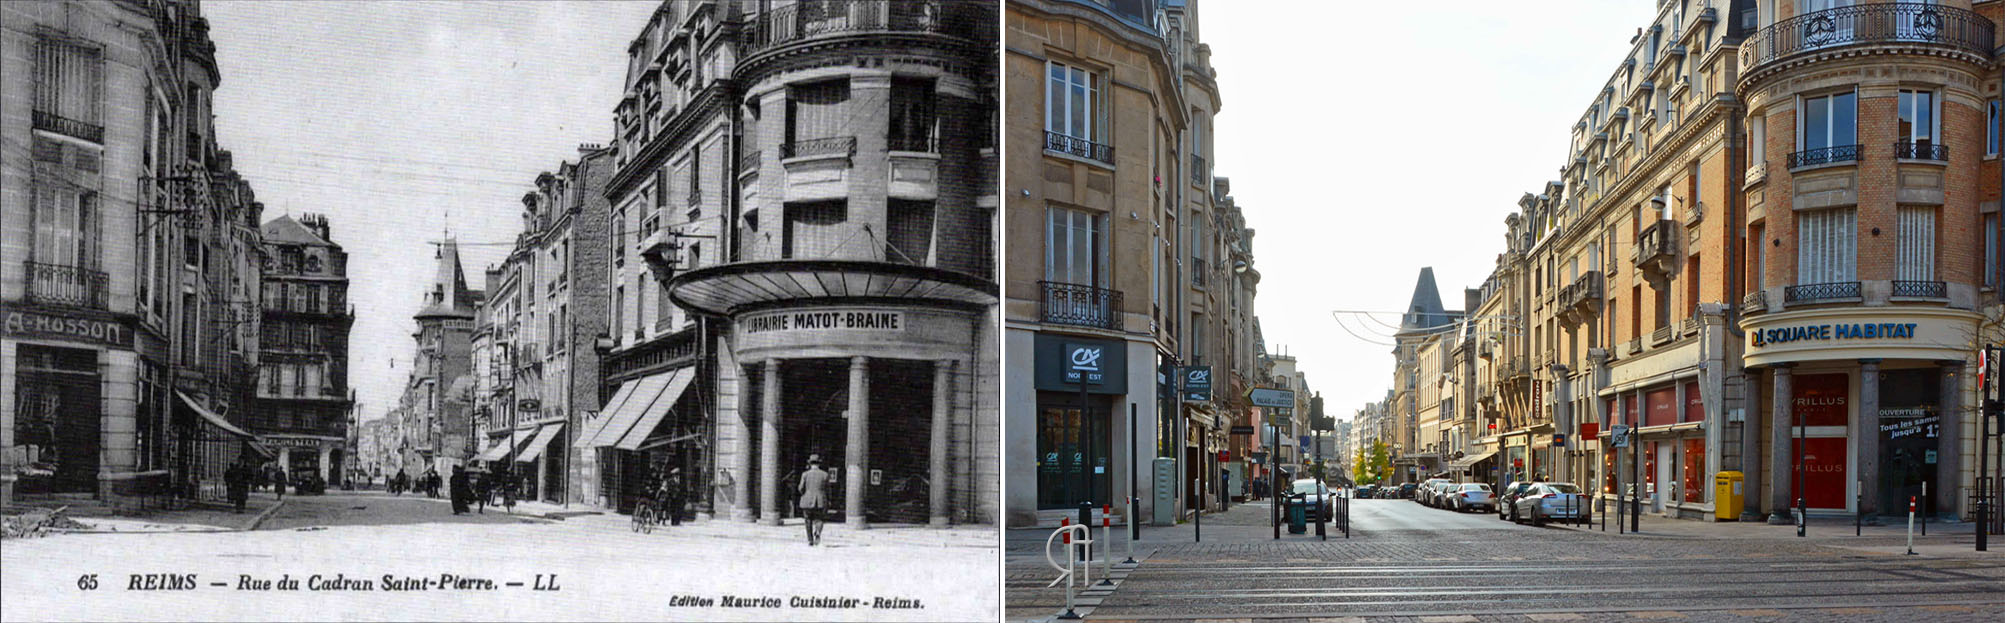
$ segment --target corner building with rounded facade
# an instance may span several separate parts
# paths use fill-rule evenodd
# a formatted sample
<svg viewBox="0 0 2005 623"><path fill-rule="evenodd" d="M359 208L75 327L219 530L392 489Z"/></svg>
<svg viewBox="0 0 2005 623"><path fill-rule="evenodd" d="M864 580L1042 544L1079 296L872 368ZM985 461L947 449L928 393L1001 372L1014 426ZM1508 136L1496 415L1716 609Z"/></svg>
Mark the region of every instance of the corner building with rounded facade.
<svg viewBox="0 0 2005 623"><path fill-rule="evenodd" d="M576 445L599 448L602 503L626 508L640 484L666 469L679 467L698 516L773 524L793 519L796 479L814 455L833 476L828 519L850 525L995 523L999 481L995 244L995 2L834 0L810 2L665 2L630 50L629 90L619 109L618 171L607 188L613 211L612 351L606 361L605 406Z"/></svg>
<svg viewBox="0 0 2005 623"><path fill-rule="evenodd" d="M1975 351L1986 341L1982 310L1997 306L1998 185L1996 23L2005 8L1997 1L1851 2L1844 0L1762 1L1735 14L1759 26L1740 46L1736 96L1745 103L1747 169L1742 177L1746 290L1741 304L1748 431L1740 441L1748 454L1746 504L1782 522L1800 498L1810 512L1893 514L1926 485L1934 512L1966 515L1975 471Z"/></svg>

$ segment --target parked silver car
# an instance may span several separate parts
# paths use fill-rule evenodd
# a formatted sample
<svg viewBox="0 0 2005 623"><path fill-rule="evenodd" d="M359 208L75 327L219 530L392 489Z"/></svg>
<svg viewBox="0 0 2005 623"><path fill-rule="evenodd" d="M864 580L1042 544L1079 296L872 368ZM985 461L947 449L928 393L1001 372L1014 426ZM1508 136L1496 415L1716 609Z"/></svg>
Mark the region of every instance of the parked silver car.
<svg viewBox="0 0 2005 623"><path fill-rule="evenodd" d="M1516 499L1536 483L1529 481L1512 481L1503 488L1496 491L1493 497L1500 520L1508 519L1514 522L1518 521Z"/></svg>
<svg viewBox="0 0 2005 623"><path fill-rule="evenodd" d="M1571 483L1548 483L1542 482L1533 484L1515 499L1514 521L1529 519L1533 525L1543 525L1547 519L1587 519L1590 513L1588 499L1577 486Z"/></svg>
<svg viewBox="0 0 2005 623"><path fill-rule="evenodd" d="M1464 512L1474 509L1482 509L1486 511L1494 506L1490 485L1483 483L1464 483L1455 485L1445 494L1448 502L1445 506L1459 512Z"/></svg>
<svg viewBox="0 0 2005 623"><path fill-rule="evenodd" d="M1435 506L1438 492L1437 485L1452 482L1444 478L1434 478L1422 482L1414 495L1414 500L1428 506Z"/></svg>

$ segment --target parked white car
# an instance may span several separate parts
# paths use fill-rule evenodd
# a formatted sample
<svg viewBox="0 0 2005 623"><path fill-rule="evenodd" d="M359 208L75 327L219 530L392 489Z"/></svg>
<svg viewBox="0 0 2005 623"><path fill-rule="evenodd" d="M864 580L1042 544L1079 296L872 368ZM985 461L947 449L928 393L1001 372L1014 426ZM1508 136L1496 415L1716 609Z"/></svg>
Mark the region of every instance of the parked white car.
<svg viewBox="0 0 2005 623"><path fill-rule="evenodd" d="M1462 483L1454 485L1445 494L1448 502L1445 506L1459 512L1464 512L1474 509L1482 509L1486 511L1493 507L1492 494L1490 486L1484 483Z"/></svg>
<svg viewBox="0 0 2005 623"><path fill-rule="evenodd" d="M1521 521L1527 519L1534 525L1543 525L1547 519L1586 519L1590 516L1589 500L1576 485L1569 483L1555 483L1542 482L1534 484L1515 499L1513 521Z"/></svg>

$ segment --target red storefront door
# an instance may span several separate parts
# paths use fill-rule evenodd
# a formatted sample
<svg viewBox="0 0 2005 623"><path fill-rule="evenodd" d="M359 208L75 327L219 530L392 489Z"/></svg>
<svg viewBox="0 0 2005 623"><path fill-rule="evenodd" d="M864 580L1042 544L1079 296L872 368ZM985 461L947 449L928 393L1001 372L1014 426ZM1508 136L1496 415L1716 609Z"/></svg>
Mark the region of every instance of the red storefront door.
<svg viewBox="0 0 2005 623"><path fill-rule="evenodd" d="M1792 445L1801 452L1803 469L1803 496L1809 509L1844 509L1846 505L1846 485L1848 481L1847 456L1847 439L1840 437L1792 440ZM1796 476L1792 464L1790 477L1793 486Z"/></svg>

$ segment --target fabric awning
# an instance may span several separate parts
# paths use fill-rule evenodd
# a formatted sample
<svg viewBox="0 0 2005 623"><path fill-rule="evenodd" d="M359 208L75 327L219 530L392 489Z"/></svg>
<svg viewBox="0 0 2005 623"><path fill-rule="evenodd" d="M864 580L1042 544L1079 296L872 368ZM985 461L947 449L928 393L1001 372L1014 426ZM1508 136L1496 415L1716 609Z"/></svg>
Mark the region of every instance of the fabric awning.
<svg viewBox="0 0 2005 623"><path fill-rule="evenodd" d="M564 424L559 423L543 425L528 445L519 452L515 460L519 462L532 462L537 459L562 430Z"/></svg>
<svg viewBox="0 0 2005 623"><path fill-rule="evenodd" d="M688 434L671 437L658 437L650 439L642 444L637 450L643 452L661 447L694 440L700 437L702 433L690 433Z"/></svg>
<svg viewBox="0 0 2005 623"><path fill-rule="evenodd" d="M675 373L666 372L631 381L633 388L625 400L616 405L611 405L601 413L601 419L605 421L590 443L580 447L600 447L613 445L633 427L645 410L667 385Z"/></svg>
<svg viewBox="0 0 2005 623"><path fill-rule="evenodd" d="M1497 450L1489 450L1477 454L1465 456L1464 458L1451 462L1448 467L1458 469L1465 469L1496 454Z"/></svg>
<svg viewBox="0 0 2005 623"><path fill-rule="evenodd" d="M478 460L490 462L502 461L513 451L519 455L524 444L532 439L534 435L511 431L507 439L500 441L476 457Z"/></svg>
<svg viewBox="0 0 2005 623"><path fill-rule="evenodd" d="M229 433L248 440L257 441L259 437L236 426L220 415L209 410L183 393L177 390L175 395L196 414L209 423Z"/></svg>
<svg viewBox="0 0 2005 623"><path fill-rule="evenodd" d="M642 379L626 381L604 405L595 418L583 424L578 439L573 443L574 448L591 448L595 438L612 419L611 415L617 413L619 409L631 396Z"/></svg>
<svg viewBox="0 0 2005 623"><path fill-rule="evenodd" d="M680 368L672 372L673 378L651 405L645 408L640 419L636 423L615 445L620 450L637 450L685 392L695 377L692 368Z"/></svg>

